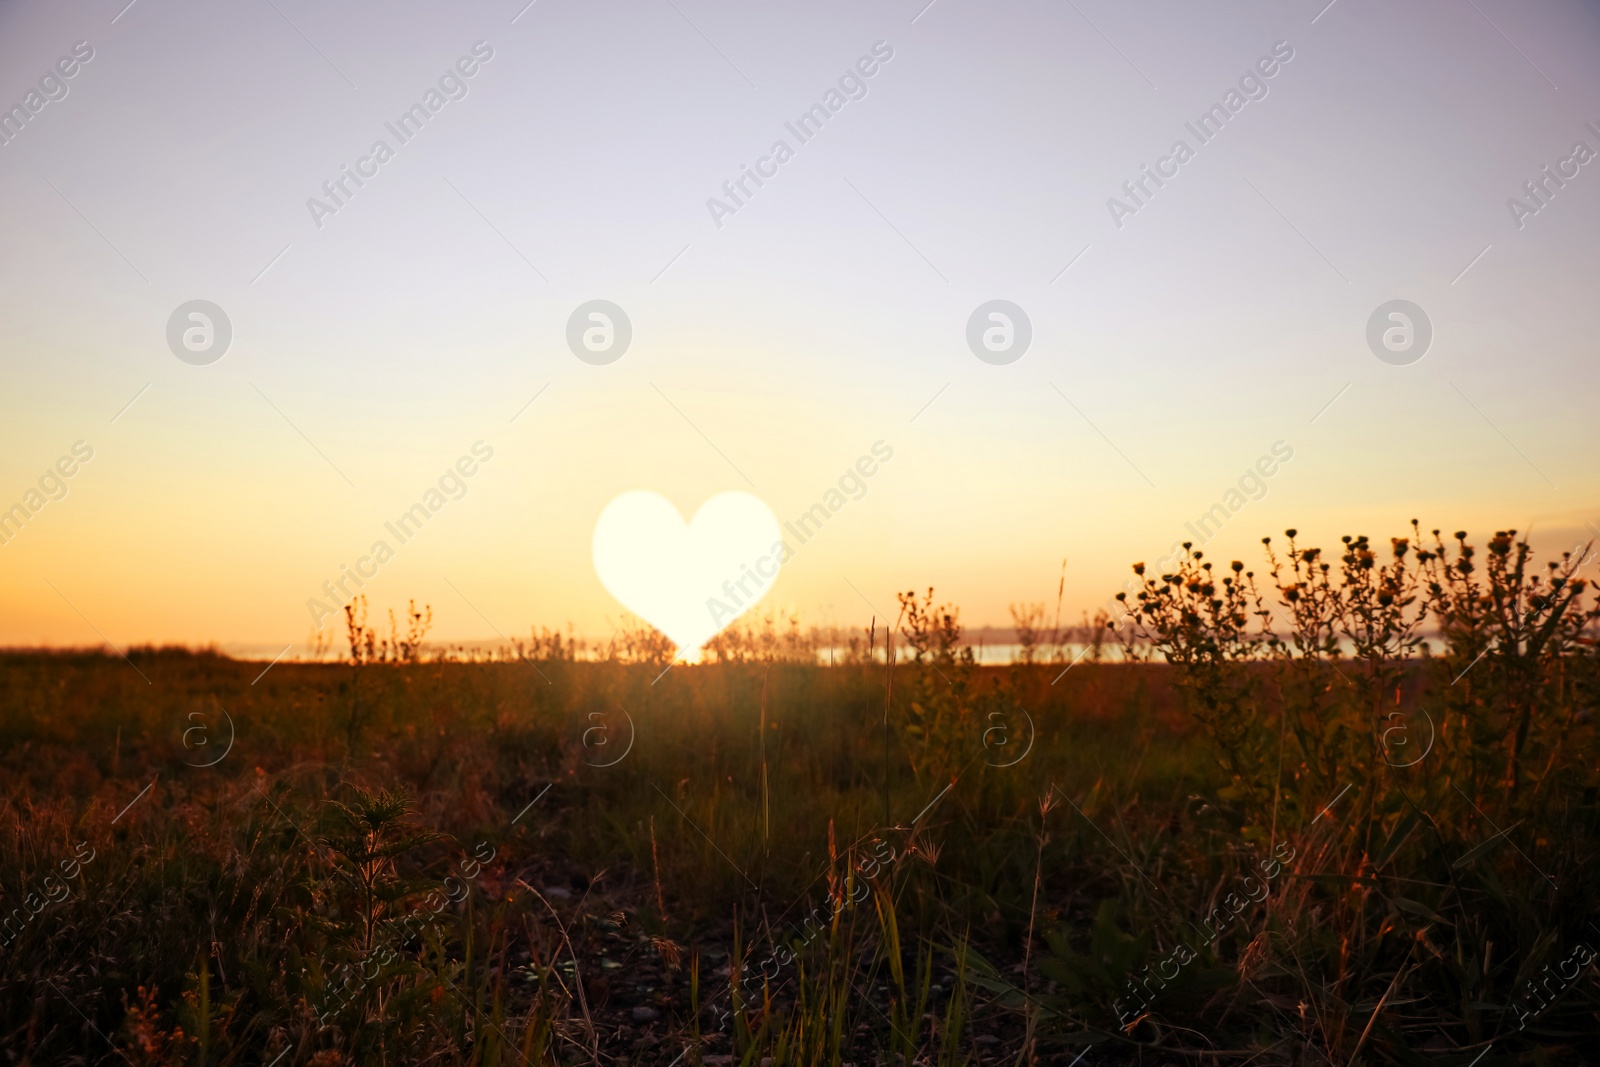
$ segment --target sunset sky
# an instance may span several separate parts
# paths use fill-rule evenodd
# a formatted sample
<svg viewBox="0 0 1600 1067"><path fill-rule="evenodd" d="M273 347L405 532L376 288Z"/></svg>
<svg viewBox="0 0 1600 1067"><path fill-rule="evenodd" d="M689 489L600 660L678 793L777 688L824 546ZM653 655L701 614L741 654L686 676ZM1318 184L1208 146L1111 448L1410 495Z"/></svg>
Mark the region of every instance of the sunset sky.
<svg viewBox="0 0 1600 1067"><path fill-rule="evenodd" d="M807 623L863 626L901 590L932 585L974 624L1006 624L1008 603L1053 600L1063 557L1070 616L1105 602L1135 559L1157 560L1277 444L1280 463L1206 548L1255 561L1261 536L1294 525L1313 541L1400 534L1411 517L1451 530L1531 529L1546 550L1600 536L1595 291L1600 275L1600 4L1497 0L1196 3L729 3L713 0L367 3L21 0L0 5L0 108L22 108L0 144L0 510L23 506L22 528L0 528L0 644L211 643L247 650L305 641L323 585L384 539L395 552L363 589L376 609L430 602L438 640L490 639L545 624L603 638L624 611L597 578L590 543L600 512L622 492L653 489L687 516L718 492L754 492L784 523L815 505L879 441L893 454L785 567L762 604L796 608ZM168 348L168 317L190 300L213 301L231 320L232 344L215 363L189 364ZM631 320L632 343L614 363L589 363L567 347L568 317L590 300L613 301ZM1422 307L1434 335L1422 359L1396 366L1368 348L1368 318L1392 299ZM968 348L968 317L997 298L1022 307L1033 337L1021 359L995 366ZM404 544L386 530L478 446L472 473ZM1158 185L1143 177L1182 142L1191 150ZM428 121L403 140L389 127L419 103ZM790 128L816 104L829 118L803 140ZM1216 104L1228 120L1204 141L1191 130ZM359 166L369 174L334 197L323 188Z"/></svg>

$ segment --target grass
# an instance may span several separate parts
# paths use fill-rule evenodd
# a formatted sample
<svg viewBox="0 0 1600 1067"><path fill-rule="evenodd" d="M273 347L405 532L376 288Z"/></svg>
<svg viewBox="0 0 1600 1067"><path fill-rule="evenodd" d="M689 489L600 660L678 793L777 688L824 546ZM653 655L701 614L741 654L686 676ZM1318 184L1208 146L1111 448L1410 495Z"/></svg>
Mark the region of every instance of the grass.
<svg viewBox="0 0 1600 1067"><path fill-rule="evenodd" d="M1262 572L1190 554L1172 575L1143 575L1127 619L1075 665L1057 627L1011 667L979 667L963 649L955 610L906 593L889 665L881 623L824 666L794 627L726 634L704 663L671 668L658 635L626 634L589 660L571 640L546 633L499 662L424 657L415 607L404 638L369 640L364 605L351 607L348 661L261 666L179 649L100 653L0 654L4 795L0 800L0 1045L15 1063L254 1064L436 1063L1055 1064L1585 1063L1600 1027L1593 946L1600 946L1596 607L1571 558L1541 569L1511 531L1484 549L1415 532L1383 555L1356 537L1334 552L1268 545Z"/></svg>

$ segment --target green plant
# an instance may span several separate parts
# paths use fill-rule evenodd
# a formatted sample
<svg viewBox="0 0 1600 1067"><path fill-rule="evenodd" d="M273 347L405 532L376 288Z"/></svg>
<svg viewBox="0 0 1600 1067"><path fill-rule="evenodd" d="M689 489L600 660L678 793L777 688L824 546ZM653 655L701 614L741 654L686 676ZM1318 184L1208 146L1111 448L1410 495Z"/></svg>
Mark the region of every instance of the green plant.
<svg viewBox="0 0 1600 1067"><path fill-rule="evenodd" d="M396 867L396 860L443 836L439 831L416 825L409 817L417 813L411 808L411 797L403 790L366 790L352 785L350 804L331 799L325 803L335 814L340 829L322 838L321 843L330 849L340 870L347 876L353 886L363 956L372 953L376 933L385 921L392 918L407 898L431 890L433 882L405 875Z"/></svg>
<svg viewBox="0 0 1600 1067"><path fill-rule="evenodd" d="M914 591L897 594L901 607L899 629L911 651L901 702L901 728L914 772L930 781L947 781L970 763L979 721L972 703L975 661L971 647L963 645L958 609L946 604L935 605L931 586L919 602Z"/></svg>

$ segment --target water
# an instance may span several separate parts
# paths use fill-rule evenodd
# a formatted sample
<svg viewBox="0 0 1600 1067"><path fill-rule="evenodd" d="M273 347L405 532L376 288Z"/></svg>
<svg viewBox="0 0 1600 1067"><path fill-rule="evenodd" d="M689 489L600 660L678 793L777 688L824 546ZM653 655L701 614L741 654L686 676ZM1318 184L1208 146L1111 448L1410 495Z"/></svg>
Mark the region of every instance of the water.
<svg viewBox="0 0 1600 1067"><path fill-rule="evenodd" d="M281 656L280 662L306 661L311 658L311 649L303 644L291 642L285 652L285 646L254 643L228 643L218 647L222 653L234 659L267 662ZM1023 646L1012 643L979 643L970 646L976 662L984 666L1005 665L1018 661ZM425 658L433 658L446 649L464 648L469 651L508 651L508 646L499 641L469 641L425 646ZM817 652L820 663L841 662L847 658L850 650L844 646L824 646ZM1084 655L1088 646L1076 643L1068 643L1061 648L1069 663ZM322 659L326 662L341 660L347 650L342 640L327 649ZM1053 662L1057 650L1053 647L1043 648L1035 647L1036 662L1044 663ZM897 662L904 662L910 658L910 649L901 642L896 642ZM1105 648L1106 656L1114 658L1116 651L1109 641ZM882 662L883 650L880 643L875 659Z"/></svg>

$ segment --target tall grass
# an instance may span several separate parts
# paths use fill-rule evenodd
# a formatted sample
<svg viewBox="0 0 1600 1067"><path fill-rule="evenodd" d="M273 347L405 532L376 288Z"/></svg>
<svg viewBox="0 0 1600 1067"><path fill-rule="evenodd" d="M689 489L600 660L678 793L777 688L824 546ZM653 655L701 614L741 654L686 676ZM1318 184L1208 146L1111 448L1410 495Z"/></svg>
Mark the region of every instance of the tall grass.
<svg viewBox="0 0 1600 1067"><path fill-rule="evenodd" d="M1582 946L1597 945L1596 612L1573 557L1542 568L1510 531L1486 548L1413 534L1383 555L1356 537L1333 553L1269 543L1261 569L1189 555L1172 575L1149 575L1105 645L1073 662L1038 612L1022 609L1045 653L1001 669L978 666L962 646L958 613L927 594L902 596L890 657L879 619L827 667L791 624L729 634L707 663L663 670L669 649L638 633L585 660L570 637L542 635L504 663L422 659L423 611L369 646L363 612L352 614L347 662L261 665L172 650L129 653L148 684L117 656L1 654L0 1043L17 1063L258 1064L429 1063L1024 1063L1119 1062L1412 1063L1580 1062L1600 1026L1600 1000Z"/></svg>

